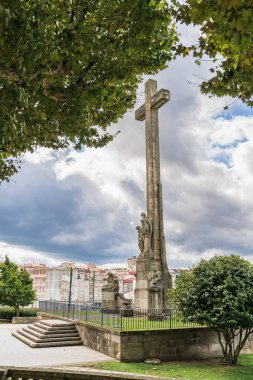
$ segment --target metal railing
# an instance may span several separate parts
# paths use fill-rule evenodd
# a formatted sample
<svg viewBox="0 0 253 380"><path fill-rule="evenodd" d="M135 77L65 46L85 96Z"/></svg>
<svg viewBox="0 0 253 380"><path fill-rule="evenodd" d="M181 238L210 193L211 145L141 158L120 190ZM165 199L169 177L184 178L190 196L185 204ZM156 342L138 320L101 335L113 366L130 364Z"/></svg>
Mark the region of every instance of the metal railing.
<svg viewBox="0 0 253 380"><path fill-rule="evenodd" d="M39 301L39 310L48 314L73 320L82 321L123 331L149 330L164 329L170 329L192 327L196 327L200 325L192 322L183 322L176 311L177 310L169 309L111 309L86 305L82 305L78 304L55 301Z"/></svg>

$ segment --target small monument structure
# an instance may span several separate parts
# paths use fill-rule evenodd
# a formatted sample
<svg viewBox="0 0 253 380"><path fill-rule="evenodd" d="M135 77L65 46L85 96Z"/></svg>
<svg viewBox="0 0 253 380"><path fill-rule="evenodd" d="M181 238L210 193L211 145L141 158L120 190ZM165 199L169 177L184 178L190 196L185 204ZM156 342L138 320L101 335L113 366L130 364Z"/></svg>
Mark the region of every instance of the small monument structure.
<svg viewBox="0 0 253 380"><path fill-rule="evenodd" d="M169 273L167 264L163 220L162 187L160 177L159 129L158 124L158 109L170 99L170 94L168 90L162 89L157 92L157 81L150 79L145 84L145 102L135 113L135 119L139 121L145 120L146 140L146 165L147 187L147 213L141 213L141 225L136 227L138 234L138 244L140 251L136 264L136 278L135 301L135 307L143 309L154 309L158 310L167 307L167 291L172 285L171 277Z"/></svg>
<svg viewBox="0 0 253 380"><path fill-rule="evenodd" d="M107 283L102 288L102 308L109 309L107 310L112 310L113 312L119 309L123 309L127 312L125 312L126 316L131 316L129 312L131 308L131 300L128 299L124 297L122 293L119 293L119 281L116 275L111 272L108 273Z"/></svg>

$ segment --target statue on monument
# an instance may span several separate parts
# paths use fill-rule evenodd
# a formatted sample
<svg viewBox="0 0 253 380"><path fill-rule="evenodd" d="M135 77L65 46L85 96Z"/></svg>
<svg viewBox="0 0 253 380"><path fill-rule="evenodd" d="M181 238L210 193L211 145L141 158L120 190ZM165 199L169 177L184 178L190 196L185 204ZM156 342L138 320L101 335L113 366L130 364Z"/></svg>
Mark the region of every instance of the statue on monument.
<svg viewBox="0 0 253 380"><path fill-rule="evenodd" d="M148 276L148 289L151 291L155 292L159 292L163 290L163 283L162 274L160 270L156 269L154 270L156 271L150 273Z"/></svg>
<svg viewBox="0 0 253 380"><path fill-rule="evenodd" d="M138 245L140 250L141 256L146 256L152 254L151 249L152 229L152 222L147 218L146 213L142 212L141 215L141 226L137 226L136 229L138 232Z"/></svg>
<svg viewBox="0 0 253 380"><path fill-rule="evenodd" d="M132 302L131 300L126 298L122 293L119 293L119 281L116 275L111 272L108 273L107 284L106 283L103 287L102 285L102 306L103 308L111 310L111 313L115 313L115 310L122 309L122 316L127 317L133 316Z"/></svg>
<svg viewBox="0 0 253 380"><path fill-rule="evenodd" d="M136 229L138 233L138 244L141 254L143 253L144 247L144 242L142 228L139 226L137 226Z"/></svg>
<svg viewBox="0 0 253 380"><path fill-rule="evenodd" d="M108 275L107 284L103 285L102 288L103 291L118 292L119 290L119 281L116 275L111 272L109 272Z"/></svg>

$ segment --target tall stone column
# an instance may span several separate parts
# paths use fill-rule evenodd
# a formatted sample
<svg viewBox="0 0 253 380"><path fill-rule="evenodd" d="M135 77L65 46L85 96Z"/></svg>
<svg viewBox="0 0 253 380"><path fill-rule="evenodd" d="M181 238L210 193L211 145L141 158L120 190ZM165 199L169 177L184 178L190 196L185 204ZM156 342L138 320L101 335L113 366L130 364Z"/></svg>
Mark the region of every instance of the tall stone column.
<svg viewBox="0 0 253 380"><path fill-rule="evenodd" d="M138 238L140 251L141 251L137 261L136 276L135 306L141 308L149 308L160 309L167 306L167 291L171 284L171 279L168 271L166 255L163 220L162 187L160 177L160 158L159 137L158 114L158 109L169 100L169 91L163 89L157 92L157 82L150 79L145 84L145 104L140 107L136 112L135 119L141 121L145 120L146 140L146 166L147 188L147 217L143 212L141 226L137 226L138 232Z"/></svg>

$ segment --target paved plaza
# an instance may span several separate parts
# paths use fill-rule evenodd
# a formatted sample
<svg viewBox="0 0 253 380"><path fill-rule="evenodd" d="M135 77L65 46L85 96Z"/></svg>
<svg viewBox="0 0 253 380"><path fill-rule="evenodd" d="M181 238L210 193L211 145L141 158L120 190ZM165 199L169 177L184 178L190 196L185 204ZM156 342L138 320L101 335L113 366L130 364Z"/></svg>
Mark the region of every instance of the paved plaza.
<svg viewBox="0 0 253 380"><path fill-rule="evenodd" d="M0 366L19 366L23 367L30 366L42 366L55 365L72 364L88 362L93 362L109 360L112 361L114 359L96 351L90 349L84 346L76 346L41 348L31 348L11 335L11 332L27 325L0 324Z"/></svg>

